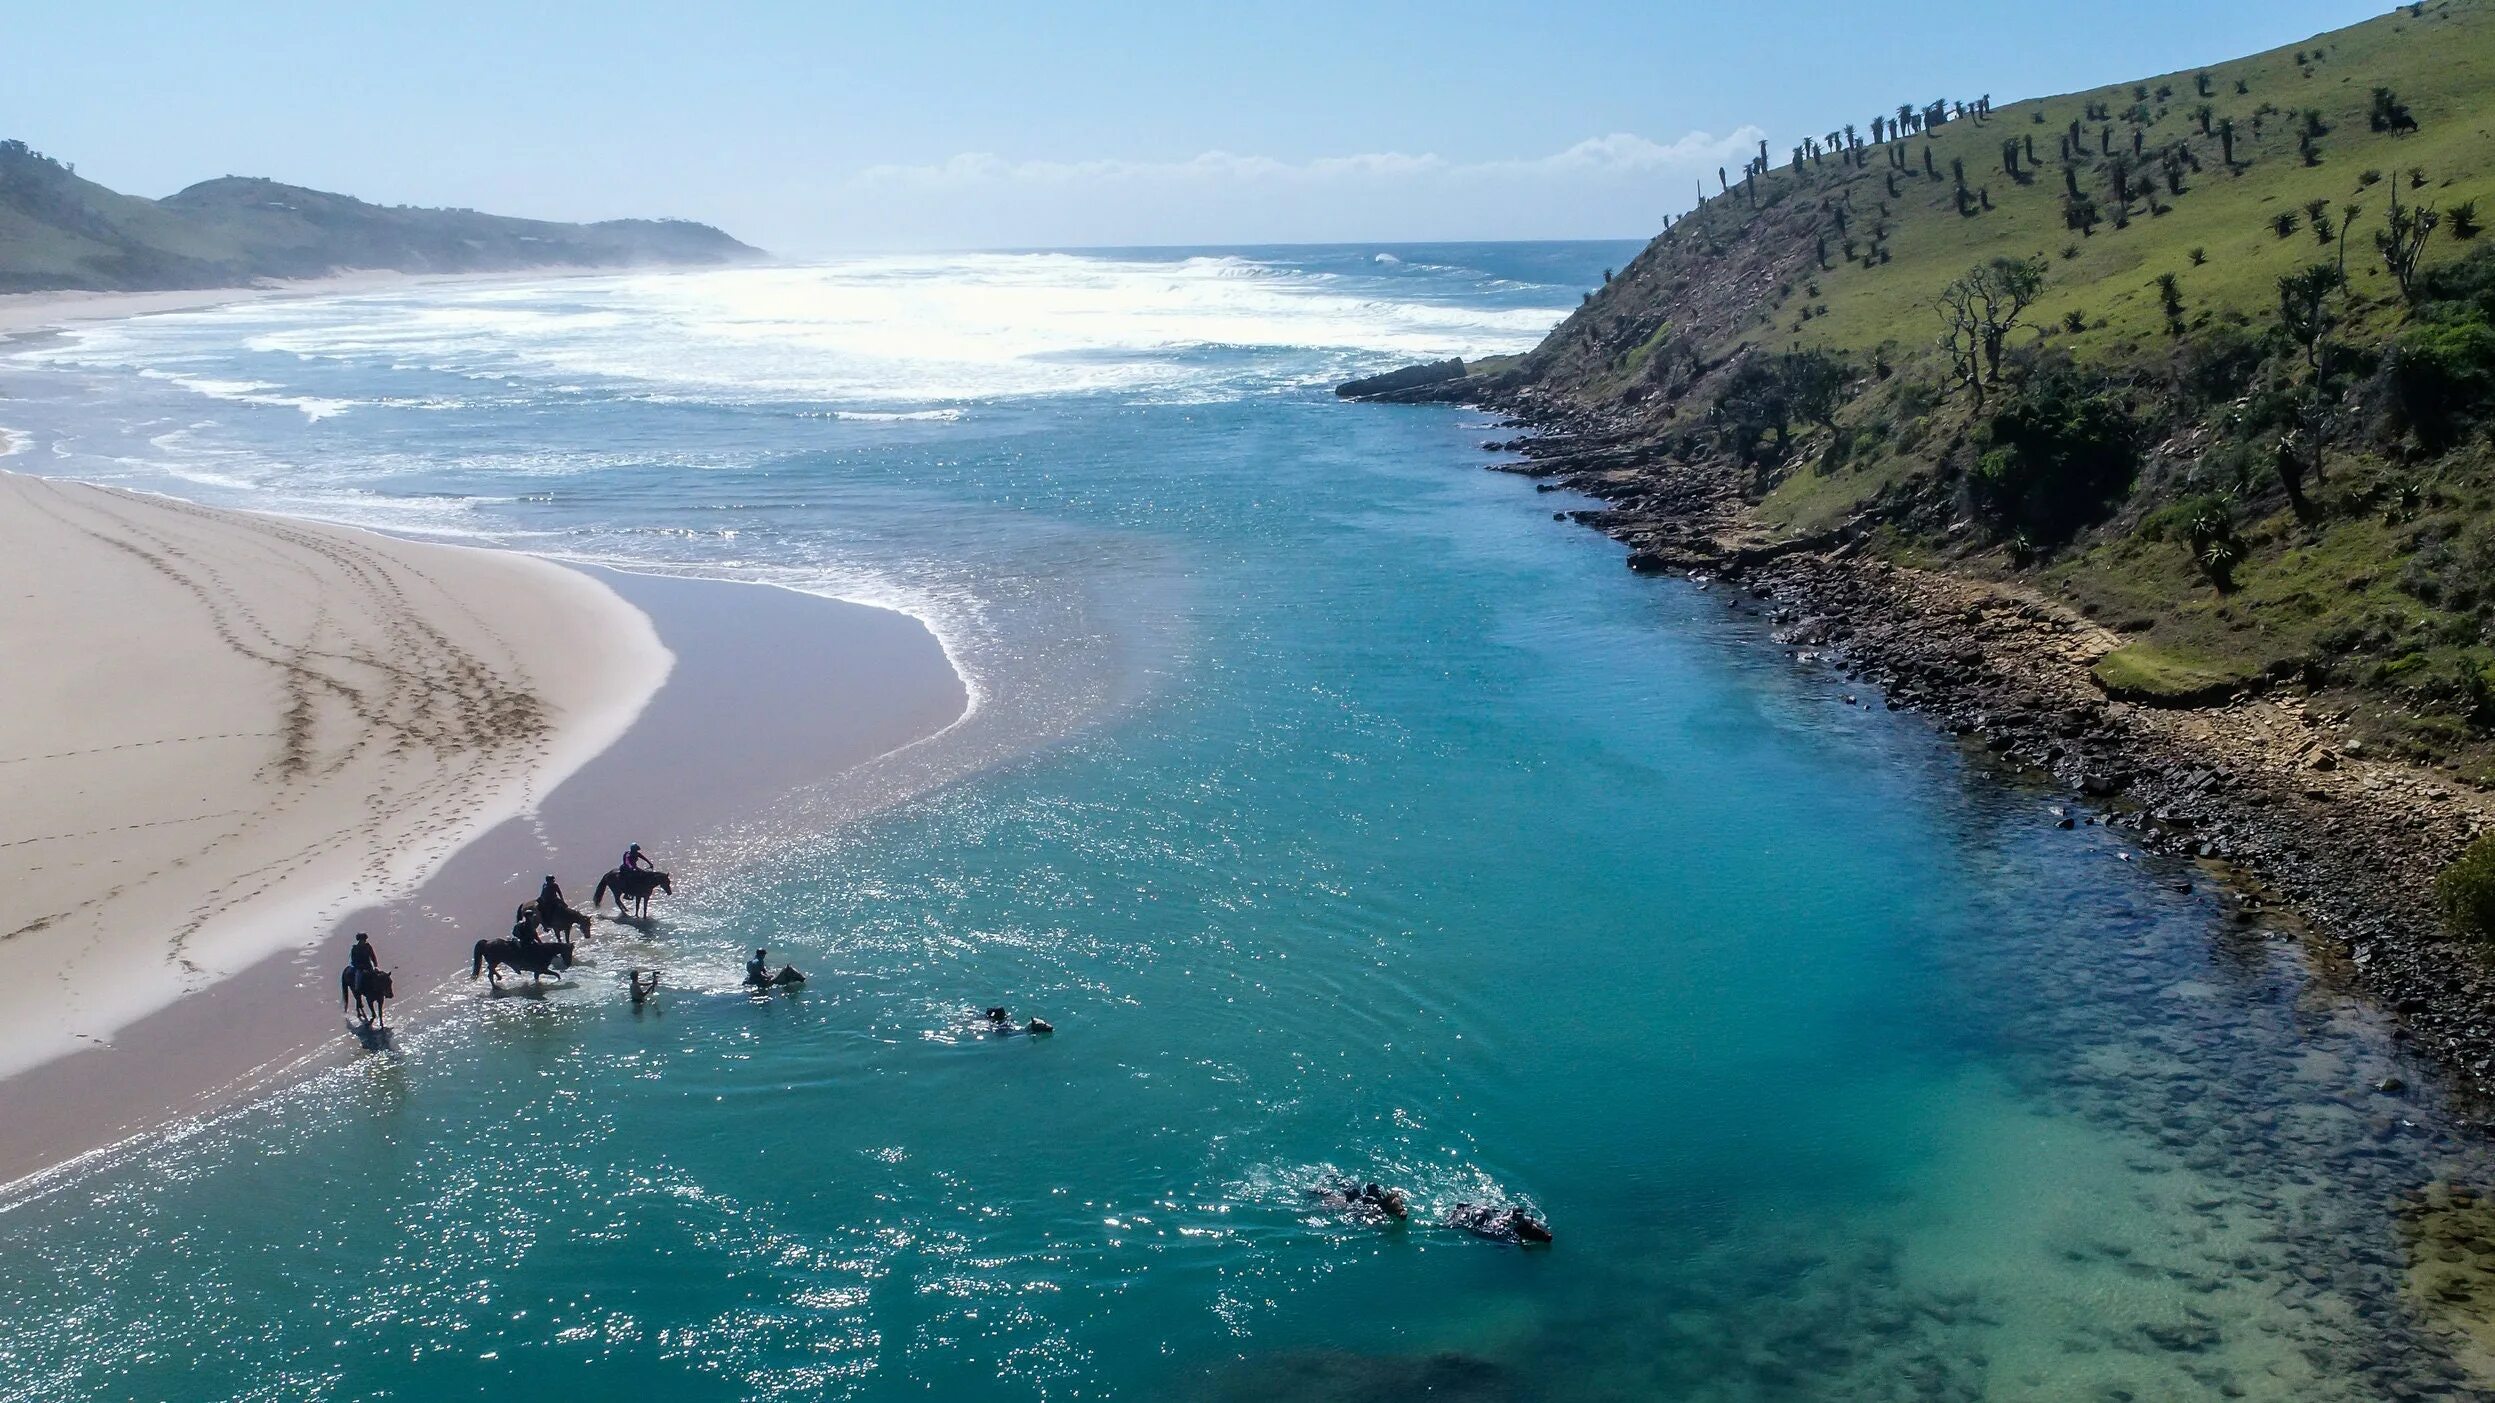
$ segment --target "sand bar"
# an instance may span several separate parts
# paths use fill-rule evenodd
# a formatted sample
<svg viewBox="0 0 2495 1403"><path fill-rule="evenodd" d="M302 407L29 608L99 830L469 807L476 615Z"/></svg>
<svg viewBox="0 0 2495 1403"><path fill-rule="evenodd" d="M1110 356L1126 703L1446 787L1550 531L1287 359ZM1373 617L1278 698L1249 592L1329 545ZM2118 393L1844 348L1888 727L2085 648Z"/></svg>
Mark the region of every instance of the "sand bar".
<svg viewBox="0 0 2495 1403"><path fill-rule="evenodd" d="M138 1019L275 953L304 945L350 909L410 890L457 849L538 799L621 733L663 680L671 661L645 617L589 577L527 556L425 544L77 484L0 473L0 656L7 659L7 705L0 708L0 850L11 855L11 879L0 891L0 1077L114 1038Z"/></svg>
<svg viewBox="0 0 2495 1403"><path fill-rule="evenodd" d="M677 664L623 736L550 791L531 811L503 820L453 855L411 893L350 911L330 925L298 931L294 944L135 1022L101 1044L0 1080L0 1185L25 1189L52 1177L41 1171L166 1125L178 1125L351 1058L375 1055L344 1028L334 985L350 931L371 930L405 997L392 1022L422 1028L485 992L466 980L469 943L506 925L510 907L551 870L582 899L625 842L643 842L668 865L688 898L769 849L978 767L993 757L975 743L949 752L970 699L937 639L917 619L887 610L741 583L589 571L654 624ZM613 943L631 934L602 921L586 981L612 978ZM659 958L664 960L666 898L660 899Z"/></svg>

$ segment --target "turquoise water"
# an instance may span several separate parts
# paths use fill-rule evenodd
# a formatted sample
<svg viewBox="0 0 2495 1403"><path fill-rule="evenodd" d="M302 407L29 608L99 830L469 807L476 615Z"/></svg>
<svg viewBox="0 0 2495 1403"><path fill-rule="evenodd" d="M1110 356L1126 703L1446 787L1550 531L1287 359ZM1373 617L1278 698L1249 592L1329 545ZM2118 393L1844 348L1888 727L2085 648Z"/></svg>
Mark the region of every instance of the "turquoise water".
<svg viewBox="0 0 2495 1403"><path fill-rule="evenodd" d="M2372 1017L2305 973L2297 946L2101 828L2055 831L2047 794L2000 783L1913 718L1859 706L1722 594L1642 579L1518 479L1478 471L1492 426L1466 411L1339 406L1333 379L1406 359L1527 345L1622 248L1556 245L864 261L808 270L510 284L250 307L101 328L0 358L17 465L590 559L788 582L915 609L944 636L1014 757L856 825L780 835L771 856L668 907L650 949L677 983L639 1015L598 976L539 1000L459 1001L383 1055L21 1196L0 1213L0 1397L453 1397L579 1389L662 1398L2062 1398L2464 1396L2468 1361L2403 1284L2396 1197L2485 1163L2429 1096L2370 1089L2400 1065ZM1558 1242L1529 1252L1427 1226L1457 1201L1525 1203L1548 1215ZM1384 1231L1327 1213L1304 1189L1336 1173L1403 1186L1415 1221ZM755 1002L734 992L741 950L760 943L816 972L804 992ZM996 1001L1055 1022L1053 1038L985 1037L972 1014Z"/></svg>

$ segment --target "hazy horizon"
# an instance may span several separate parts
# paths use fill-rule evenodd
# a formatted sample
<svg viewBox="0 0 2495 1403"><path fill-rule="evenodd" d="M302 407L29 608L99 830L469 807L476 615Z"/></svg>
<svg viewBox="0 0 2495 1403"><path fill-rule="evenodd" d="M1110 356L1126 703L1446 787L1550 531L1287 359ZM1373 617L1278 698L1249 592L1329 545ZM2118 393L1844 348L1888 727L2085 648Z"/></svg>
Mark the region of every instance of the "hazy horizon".
<svg viewBox="0 0 2495 1403"><path fill-rule="evenodd" d="M53 60L22 72L0 127L118 191L156 198L218 174L259 175L388 204L449 205L555 220L674 216L702 221L792 260L845 252L1638 239L1752 153L1914 100L1992 93L1997 102L2090 86L2273 47L2383 12L2385 6L2341 0L2191 8L2107 0L2084 19L1958 0L1870 16L1826 0L1772 0L1740 10L1595 0L1560 10L1461 0L1333 13L1303 4L1223 16L1120 3L1065 17L993 7L834 16L772 4L701 18L654 6L564 7L458 22L403 5L328 15L250 4L207 15L107 5L21 16L20 42Z"/></svg>

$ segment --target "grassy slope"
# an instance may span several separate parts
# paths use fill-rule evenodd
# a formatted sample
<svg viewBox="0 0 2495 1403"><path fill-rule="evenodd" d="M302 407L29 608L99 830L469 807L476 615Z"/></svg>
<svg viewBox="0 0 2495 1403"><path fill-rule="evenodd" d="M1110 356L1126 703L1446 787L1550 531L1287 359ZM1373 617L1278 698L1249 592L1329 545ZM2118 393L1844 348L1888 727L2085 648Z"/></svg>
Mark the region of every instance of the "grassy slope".
<svg viewBox="0 0 2495 1403"><path fill-rule="evenodd" d="M2346 341L2374 343L2397 331L2405 314L2371 244L2396 181L2403 204L2475 202L2495 244L2495 0L2431 0L2421 18L2406 11L2256 56L2081 93L2010 104L1903 141L1909 166L1890 199L1886 147L1858 170L1833 158L1792 172L1787 146L1752 198L1738 185L1674 227L1528 357L1517 377L1589 404L1631 408L1660 426L1696 424L1710 401L1708 378L1657 375L1677 355L1720 367L1742 350L1818 347L1895 365L1895 380L1867 383L1845 422L1876 427L1878 441L1833 471L1794 468L1758 504L1768 522L1800 532L1836 525L1961 463L1973 417L1963 398L1933 400L1928 387L1943 378L1934 298L1950 279L1995 256L2047 258L2049 286L2021 339L2064 346L2084 363L2115 369L2159 365L2174 353L2155 279L2179 277L2189 326L2275 324L2278 277L2338 253L2303 227L2282 241L2270 219L2317 199L2365 206L2345 247L2352 294ZM2400 678L2477 662L2484 646L2398 586L2419 529L2495 517L2495 469L2480 446L2422 467L2345 454L2333 457L2328 524L2307 529L2272 502L2255 509L2236 591L2221 597L2175 541L2141 531L2144 515L2193 485L2195 444L2168 445L2153 458L2136 501L2031 575L2138 640L2108 671L2123 689L2203 697L2230 680L2288 672L2352 630L2373 629L2379 641L2368 679L2333 690L2369 736L2495 775L2484 740L2390 696ZM2203 165L2178 197L2158 183L2159 216L2136 204L2127 228L2102 224L2087 238L2065 227L2057 140L2093 101L2111 106L2116 150L2129 151L2128 110L2149 90L2148 152L2186 140ZM1891 555L2010 575L2010 560L1925 527L1883 533ZM1842 202L1855 235L1885 223L1887 263L1845 262L1830 210ZM2367 118L2375 86L2394 88L2422 128L2403 137L2371 132ZM2229 170L2193 115L2202 103L2237 123L2236 167ZM2094 122L2081 122L2089 144L2080 184L2112 213ZM2001 143L2032 136L2039 162L2025 185L2002 170ZM1953 198L1952 157L1994 208L1962 217ZM2302 110L2324 114L2317 166L2297 153ZM2424 482L2424 512L2386 516L2378 502ZM2445 226L2426 261L2456 260L2470 249ZM2198 97L2194 77L2205 70L2214 95ZM1814 243L1824 235L1832 267L1821 268ZM2077 334L2060 324L2074 310L2087 322ZM1923 175L1926 147L1940 178Z"/></svg>
<svg viewBox="0 0 2495 1403"><path fill-rule="evenodd" d="M1896 214L1891 263L1872 270L1843 266L1820 277L1828 315L1794 331L1791 340L1860 352L1890 341L1918 349L1933 337L1932 294L1972 264L1997 256L2048 255L2051 287L2034 320L2049 327L2076 309L2092 322L2087 334L2065 339L2082 353L2121 354L2166 338L2154 280L2163 272L2181 278L2189 318L2234 311L2265 319L2275 307L2275 279L2330 253L2305 228L2283 241L2268 227L2273 214L2319 199L2367 206L2349 246L2349 270L2358 294L2382 299L2395 292L2369 246L2396 174L2423 167L2427 189L2400 188L2403 202L2478 202L2482 218L2495 219L2495 8L2482 0L2439 0L2418 20L2405 11L2250 58L2080 93L1998 107L1987 122L1955 122L1907 145L1931 147L1943 180L1923 180L1919 153ZM2052 160L2057 138L2091 101L2113 107L2118 149L2130 128L2121 118L2138 86L2174 91L2146 132L2150 147L2187 138L2205 165L2179 198L2160 193L2172 212L2080 238L2062 224L2063 181ZM2369 131L2367 114L2373 86L2392 86L2417 115L2421 131L2400 137ZM2215 140L2200 137L2192 110L2203 102L2238 124L2237 172L2225 173ZM1970 184L1988 188L1997 208L1970 219L1956 214L1947 177L1951 157L1964 159ZM2000 142L2033 136L2046 167L2022 187L2000 169ZM2320 140L2321 165L2305 166L2288 113L2319 109L2333 130ZM2192 79L2201 70L2212 74L2216 97L2197 98ZM2264 104L2280 109L2254 139L2251 122ZM2465 246L2446 240L2438 256L2455 257ZM2367 170L2380 171L2385 184L2362 185ZM2193 267L2190 250L2205 249L2207 265ZM2104 201L2103 181L2082 181ZM2099 123L2082 122L2093 146ZM2296 52L2320 58L2299 67ZM1877 161L1867 186L1879 190Z"/></svg>

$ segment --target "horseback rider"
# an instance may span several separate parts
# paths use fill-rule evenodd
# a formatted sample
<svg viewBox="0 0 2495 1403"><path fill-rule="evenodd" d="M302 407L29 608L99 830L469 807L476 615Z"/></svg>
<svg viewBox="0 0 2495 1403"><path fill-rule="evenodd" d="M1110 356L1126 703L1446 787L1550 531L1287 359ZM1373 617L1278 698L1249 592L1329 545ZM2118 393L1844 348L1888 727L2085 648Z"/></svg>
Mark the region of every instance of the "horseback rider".
<svg viewBox="0 0 2495 1403"><path fill-rule="evenodd" d="M543 881L536 905L538 925L547 930L555 930L560 928L569 909L560 885L552 875L546 875Z"/></svg>
<svg viewBox="0 0 2495 1403"><path fill-rule="evenodd" d="M539 942L539 915L528 906L524 905L515 910L515 923L511 932L512 939L523 946L533 947Z"/></svg>
<svg viewBox="0 0 2495 1403"><path fill-rule="evenodd" d="M746 982L750 985L766 985L771 981L767 963L767 950L757 948L748 963L746 971Z"/></svg>
<svg viewBox="0 0 2495 1403"><path fill-rule="evenodd" d="M350 953L350 968L355 971L359 980L377 968L377 956L367 933L357 932Z"/></svg>
<svg viewBox="0 0 2495 1403"><path fill-rule="evenodd" d="M655 870L654 865L643 853L639 843L632 843L620 859L617 870L622 872Z"/></svg>

